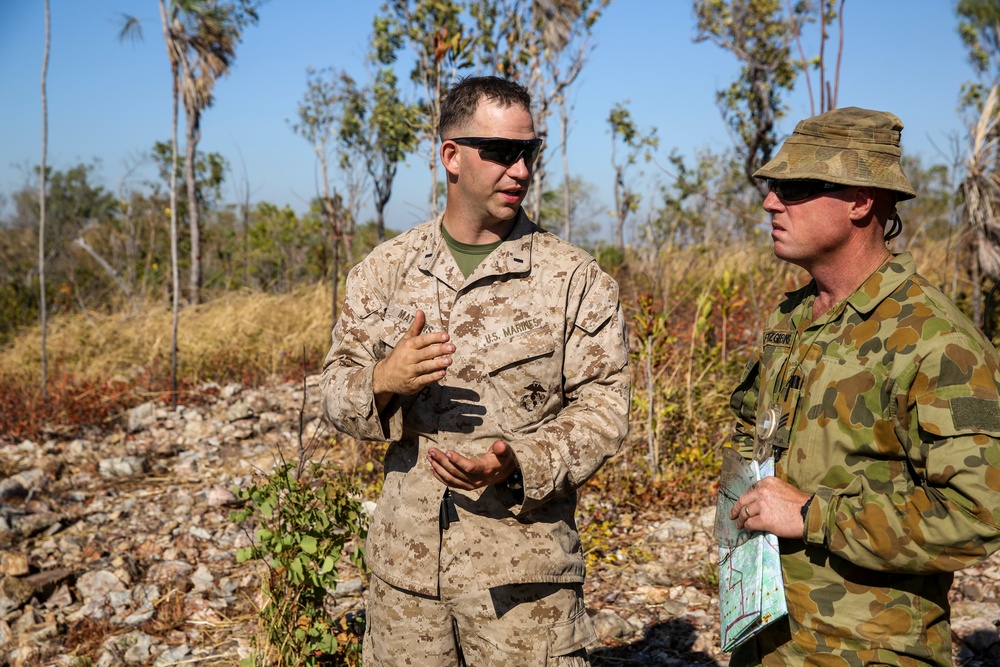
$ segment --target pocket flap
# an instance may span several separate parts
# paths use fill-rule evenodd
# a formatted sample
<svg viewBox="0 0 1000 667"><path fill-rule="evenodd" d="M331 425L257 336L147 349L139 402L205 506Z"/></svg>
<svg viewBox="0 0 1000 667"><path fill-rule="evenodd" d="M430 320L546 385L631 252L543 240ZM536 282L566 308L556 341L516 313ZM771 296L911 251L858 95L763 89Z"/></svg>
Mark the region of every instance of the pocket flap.
<svg viewBox="0 0 1000 667"><path fill-rule="evenodd" d="M521 363L528 360L552 354L556 348L556 343L551 330L547 324L499 341L483 351L488 373L492 374L503 368Z"/></svg>
<svg viewBox="0 0 1000 667"><path fill-rule="evenodd" d="M597 641L597 637L593 623L585 609L581 609L575 617L555 624L549 629L549 656L554 657L565 656L576 652Z"/></svg>

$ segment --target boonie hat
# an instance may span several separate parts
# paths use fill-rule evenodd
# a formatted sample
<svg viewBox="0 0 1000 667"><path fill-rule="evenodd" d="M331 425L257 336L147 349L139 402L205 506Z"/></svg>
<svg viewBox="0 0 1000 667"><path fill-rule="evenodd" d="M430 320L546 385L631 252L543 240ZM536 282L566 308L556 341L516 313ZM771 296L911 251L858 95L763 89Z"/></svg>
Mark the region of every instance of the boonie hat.
<svg viewBox="0 0 1000 667"><path fill-rule="evenodd" d="M756 178L789 179L811 179L853 186L866 186L890 190L897 193L897 201L915 197L915 193L901 166L900 134L904 124L892 113L869 110L857 107L847 107L826 112L799 122L792 133L785 141L776 156L752 175Z"/></svg>

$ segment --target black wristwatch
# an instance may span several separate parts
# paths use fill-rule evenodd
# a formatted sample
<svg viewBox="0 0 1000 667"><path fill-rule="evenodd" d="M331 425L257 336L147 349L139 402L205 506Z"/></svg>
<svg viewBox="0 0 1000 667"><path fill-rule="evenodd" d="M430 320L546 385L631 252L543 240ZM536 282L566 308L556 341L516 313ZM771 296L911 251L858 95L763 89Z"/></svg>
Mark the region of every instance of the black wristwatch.
<svg viewBox="0 0 1000 667"><path fill-rule="evenodd" d="M508 489L512 491L519 491L523 490L523 479L521 469L517 468L511 473L505 481L505 484Z"/></svg>
<svg viewBox="0 0 1000 667"><path fill-rule="evenodd" d="M806 502L802 505L800 511L803 522L805 522L807 514L809 507L815 496L815 494L808 498Z"/></svg>

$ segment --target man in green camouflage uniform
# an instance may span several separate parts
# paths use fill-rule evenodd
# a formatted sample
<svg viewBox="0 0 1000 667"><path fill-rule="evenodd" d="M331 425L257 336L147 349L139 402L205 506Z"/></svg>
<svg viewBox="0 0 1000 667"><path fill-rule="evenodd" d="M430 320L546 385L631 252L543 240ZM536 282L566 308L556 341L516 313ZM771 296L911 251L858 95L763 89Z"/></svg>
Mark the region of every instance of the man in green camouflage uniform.
<svg viewBox="0 0 1000 667"><path fill-rule="evenodd" d="M442 104L440 157L449 178L445 213L381 245L350 272L345 302L323 370L325 411L338 429L360 439L391 441L384 459L384 483L368 537L368 562L374 574L369 597L364 654L365 667L384 665L561 665L572 667L588 664L585 647L596 638L581 597L584 566L575 519L576 491L620 446L626 432L629 397L628 352L617 285L589 255L532 224L521 208L540 143L534 131L526 90L495 76L464 79L450 90Z"/></svg>
<svg viewBox="0 0 1000 667"><path fill-rule="evenodd" d="M771 215L775 256L807 269L813 281L786 298L768 320L758 348L730 402L737 418L735 444L745 457L776 456L776 475L758 483L735 503L730 516L742 527L778 535L789 614L734 650L731 665L911 666L952 664L948 593L955 571L980 561L1000 547L1000 413L997 351L945 296L916 272L910 254L891 255L886 239L900 228L895 202L915 195L900 165L900 120L892 114L847 107L801 121L775 158L754 174L770 181L764 207Z"/></svg>

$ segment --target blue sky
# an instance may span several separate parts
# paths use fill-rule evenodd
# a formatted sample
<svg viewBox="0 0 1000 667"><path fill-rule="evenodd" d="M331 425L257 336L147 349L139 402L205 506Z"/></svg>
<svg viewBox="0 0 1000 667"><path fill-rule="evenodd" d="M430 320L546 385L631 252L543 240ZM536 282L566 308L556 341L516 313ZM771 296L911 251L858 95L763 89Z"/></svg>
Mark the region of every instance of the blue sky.
<svg viewBox="0 0 1000 667"><path fill-rule="evenodd" d="M288 124L305 89L307 66L346 69L358 79L365 79L364 56L378 0L271 0L262 7L260 24L247 30L231 75L217 84L215 104L203 114L201 150L221 152L235 171L223 196L231 201L245 165L252 201L265 200L302 211L318 189L316 160L307 142L292 132ZM660 138L659 163L675 148L687 156L704 147L720 152L732 142L715 104L715 91L729 84L739 69L733 57L711 43L694 43L694 17L689 0L615 0L594 28L595 49L576 86L569 147L570 171L591 183L597 200L609 211L603 224L610 225L612 175L607 114L615 103L626 101L640 128L656 127ZM47 163L57 170L100 159L97 178L113 192L125 176L134 187L154 177L152 168L139 162L156 141L170 138L171 89L156 0L51 0L52 30L48 82L49 135ZM845 8L844 50L838 104L893 111L904 121L903 151L921 156L925 163L950 162L965 130L956 110L959 88L973 76L957 34L953 0L847 0ZM0 197L22 188L41 155L40 80L44 38L44 17L42 0L0 0L0 120ZM430 176L420 153L400 171L387 213L387 226L403 230L425 220ZM784 135L811 112L804 82L800 80L780 129ZM145 40L136 45L119 43L117 34L122 12L143 19ZM552 177L559 177L555 140L550 142ZM814 53L817 39L807 36L807 52ZM404 93L412 93L403 71Z"/></svg>

